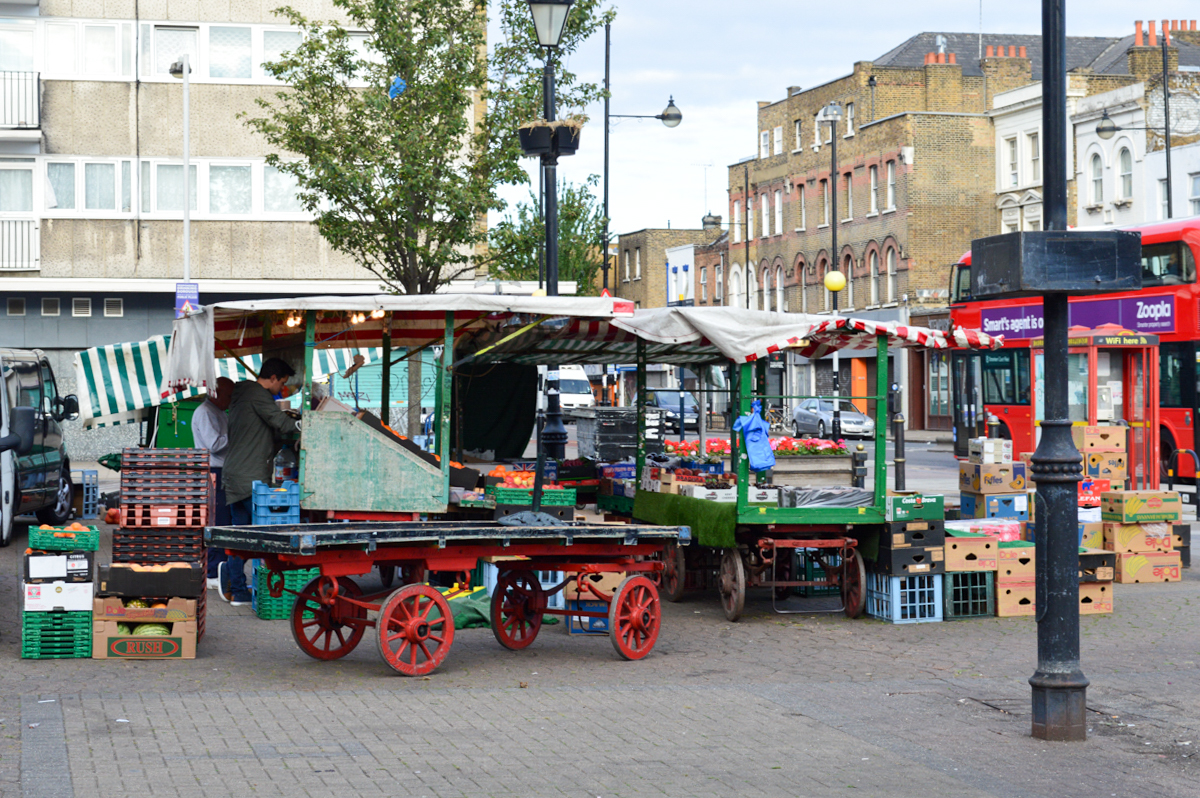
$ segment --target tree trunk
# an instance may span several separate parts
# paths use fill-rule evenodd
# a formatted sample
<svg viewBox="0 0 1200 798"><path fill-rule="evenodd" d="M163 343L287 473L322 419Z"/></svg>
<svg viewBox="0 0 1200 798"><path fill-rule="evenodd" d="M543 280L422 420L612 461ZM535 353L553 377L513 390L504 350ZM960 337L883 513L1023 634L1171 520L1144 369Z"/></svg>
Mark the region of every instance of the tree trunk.
<svg viewBox="0 0 1200 798"><path fill-rule="evenodd" d="M422 368L422 354L418 353L407 360L408 392L407 434L410 438L415 435L421 434Z"/></svg>

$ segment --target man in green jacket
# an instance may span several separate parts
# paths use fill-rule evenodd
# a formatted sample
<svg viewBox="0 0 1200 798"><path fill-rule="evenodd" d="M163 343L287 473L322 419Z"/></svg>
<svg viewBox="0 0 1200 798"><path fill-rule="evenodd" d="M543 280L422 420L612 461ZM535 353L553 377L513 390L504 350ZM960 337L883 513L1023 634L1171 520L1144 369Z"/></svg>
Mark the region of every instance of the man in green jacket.
<svg viewBox="0 0 1200 798"><path fill-rule="evenodd" d="M269 358L264 362L256 380L239 382L234 388L229 407L228 447L225 454L223 480L233 525L252 525L252 487L254 480L270 484L274 456L278 448L278 437L284 433L300 429L298 420L279 409L274 397L280 394L287 379L295 374L294 369L280 358ZM222 594L235 606L249 604L250 596L245 580L244 560L230 556L224 567L229 586L222 585Z"/></svg>

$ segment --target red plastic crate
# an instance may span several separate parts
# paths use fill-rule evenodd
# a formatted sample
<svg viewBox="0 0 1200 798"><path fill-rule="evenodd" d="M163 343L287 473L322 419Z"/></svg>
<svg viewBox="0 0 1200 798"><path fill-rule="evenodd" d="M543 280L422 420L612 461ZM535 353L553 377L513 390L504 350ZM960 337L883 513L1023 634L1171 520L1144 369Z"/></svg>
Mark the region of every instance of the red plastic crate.
<svg viewBox="0 0 1200 798"><path fill-rule="evenodd" d="M161 528L182 527L202 527L206 525L208 516L208 504L171 505L160 506L143 504L125 505L121 506L121 527Z"/></svg>

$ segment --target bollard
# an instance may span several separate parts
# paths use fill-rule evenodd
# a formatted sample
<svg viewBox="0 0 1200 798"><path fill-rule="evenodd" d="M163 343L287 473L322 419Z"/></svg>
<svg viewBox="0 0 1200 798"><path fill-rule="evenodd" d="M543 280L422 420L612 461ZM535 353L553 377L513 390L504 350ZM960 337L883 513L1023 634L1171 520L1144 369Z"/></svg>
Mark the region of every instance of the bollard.
<svg viewBox="0 0 1200 798"><path fill-rule="evenodd" d="M894 480L895 490L902 491L906 489L904 428L905 418L902 413L898 413L893 417L894 439L894 459L895 471Z"/></svg>
<svg viewBox="0 0 1200 798"><path fill-rule="evenodd" d="M1000 431L1001 421L993 414L989 414L987 425L988 425L988 429L987 438L992 439L997 439L1001 438Z"/></svg>
<svg viewBox="0 0 1200 798"><path fill-rule="evenodd" d="M852 454L852 487L861 488L865 488L865 484L867 472L867 455L863 444L858 444L855 451Z"/></svg>

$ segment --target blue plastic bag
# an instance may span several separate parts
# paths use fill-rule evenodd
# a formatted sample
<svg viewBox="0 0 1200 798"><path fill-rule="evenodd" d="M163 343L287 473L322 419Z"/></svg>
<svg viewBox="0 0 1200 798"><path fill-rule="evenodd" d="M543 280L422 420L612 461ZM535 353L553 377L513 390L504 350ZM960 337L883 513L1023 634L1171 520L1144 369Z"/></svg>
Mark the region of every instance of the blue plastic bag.
<svg viewBox="0 0 1200 798"><path fill-rule="evenodd" d="M753 400L751 414L745 416L741 416L734 422L734 430L742 432L750 470L757 472L772 469L776 461L774 453L770 446L769 425L761 415L761 400Z"/></svg>

